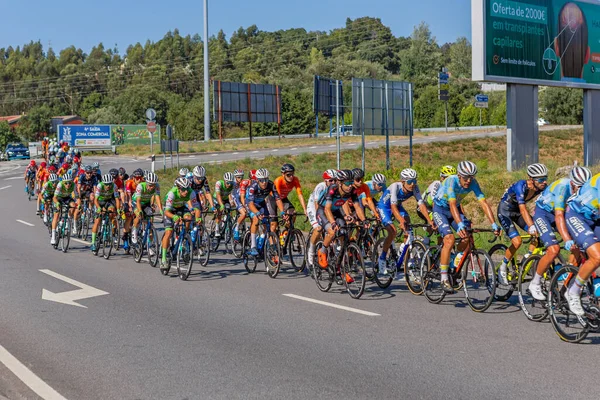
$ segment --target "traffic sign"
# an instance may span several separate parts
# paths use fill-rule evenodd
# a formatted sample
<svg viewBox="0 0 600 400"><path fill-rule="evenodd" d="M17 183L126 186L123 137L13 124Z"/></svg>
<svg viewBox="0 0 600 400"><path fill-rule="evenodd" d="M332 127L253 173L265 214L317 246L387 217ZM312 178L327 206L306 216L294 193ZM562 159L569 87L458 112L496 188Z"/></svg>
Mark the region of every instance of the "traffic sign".
<svg viewBox="0 0 600 400"><path fill-rule="evenodd" d="M145 113L147 119L152 121L155 120L157 112L152 108L148 108Z"/></svg>
<svg viewBox="0 0 600 400"><path fill-rule="evenodd" d="M486 101L487 102L482 102L476 101L474 105L476 106L474 107L481 108L488 108L488 102Z"/></svg>
<svg viewBox="0 0 600 400"><path fill-rule="evenodd" d="M149 121L146 126L148 132L152 133L156 132L157 127L155 122L153 121Z"/></svg>
<svg viewBox="0 0 600 400"><path fill-rule="evenodd" d="M479 94L475 96L476 102L488 102L488 97L487 95Z"/></svg>

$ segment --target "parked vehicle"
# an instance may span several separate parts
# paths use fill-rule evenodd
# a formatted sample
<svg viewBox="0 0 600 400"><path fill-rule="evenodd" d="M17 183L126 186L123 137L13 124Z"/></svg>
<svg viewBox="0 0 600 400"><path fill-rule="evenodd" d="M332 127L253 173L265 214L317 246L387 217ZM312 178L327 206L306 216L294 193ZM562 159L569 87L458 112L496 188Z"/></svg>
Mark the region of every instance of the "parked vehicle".
<svg viewBox="0 0 600 400"><path fill-rule="evenodd" d="M3 154L5 159L9 161L15 159L30 159L30 155L28 147L27 147L21 143L12 143L8 144Z"/></svg>

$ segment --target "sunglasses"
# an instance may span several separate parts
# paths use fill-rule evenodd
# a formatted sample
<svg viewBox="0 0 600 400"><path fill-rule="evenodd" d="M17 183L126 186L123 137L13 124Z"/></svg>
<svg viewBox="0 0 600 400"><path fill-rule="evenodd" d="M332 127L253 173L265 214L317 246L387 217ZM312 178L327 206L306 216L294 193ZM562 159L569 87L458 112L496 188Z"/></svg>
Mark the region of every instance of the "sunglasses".
<svg viewBox="0 0 600 400"><path fill-rule="evenodd" d="M225 183L228 185L232 185L235 183L232 181L226 181Z"/></svg>
<svg viewBox="0 0 600 400"><path fill-rule="evenodd" d="M284 174L286 177L292 177L295 175L292 173L288 173Z"/></svg>
<svg viewBox="0 0 600 400"><path fill-rule="evenodd" d="M329 179L325 180L326 182L333 183L335 182L335 179Z"/></svg>
<svg viewBox="0 0 600 400"><path fill-rule="evenodd" d="M344 181L343 184L347 186L349 186L353 185L353 181Z"/></svg>
<svg viewBox="0 0 600 400"><path fill-rule="evenodd" d="M459 176L462 180L467 181L472 181L474 178L474 176Z"/></svg>
<svg viewBox="0 0 600 400"><path fill-rule="evenodd" d="M547 177L545 177L541 178L533 179L535 182L540 183L546 183L547 181Z"/></svg>
<svg viewBox="0 0 600 400"><path fill-rule="evenodd" d="M417 182L417 180L415 179L409 179L411 180L407 180L406 183L406 184L411 185L416 184Z"/></svg>
<svg viewBox="0 0 600 400"><path fill-rule="evenodd" d="M264 178L265 179L258 179L259 184L260 183L264 183L268 182L268 179Z"/></svg>

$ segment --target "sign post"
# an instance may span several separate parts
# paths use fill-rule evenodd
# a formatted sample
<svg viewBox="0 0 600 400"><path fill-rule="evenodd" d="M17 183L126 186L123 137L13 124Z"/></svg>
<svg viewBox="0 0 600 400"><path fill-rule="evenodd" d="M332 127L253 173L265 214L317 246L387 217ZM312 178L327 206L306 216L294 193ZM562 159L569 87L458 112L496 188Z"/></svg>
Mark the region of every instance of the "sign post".
<svg viewBox="0 0 600 400"><path fill-rule="evenodd" d="M439 72L438 77L438 95L440 101L444 101L445 105L445 131L448 132L448 111L449 89L449 83L448 85L449 76L447 68L443 67L441 72Z"/></svg>
<svg viewBox="0 0 600 400"><path fill-rule="evenodd" d="M482 126L482 108L488 108L488 95L479 94L475 96L475 104L474 104L476 108L479 108L480 118L480 126Z"/></svg>
<svg viewBox="0 0 600 400"><path fill-rule="evenodd" d="M147 120L147 131L149 132L150 142L150 151L152 154L153 150L153 133L156 132L156 125L155 121L156 115L156 111L152 108L148 108L145 113Z"/></svg>

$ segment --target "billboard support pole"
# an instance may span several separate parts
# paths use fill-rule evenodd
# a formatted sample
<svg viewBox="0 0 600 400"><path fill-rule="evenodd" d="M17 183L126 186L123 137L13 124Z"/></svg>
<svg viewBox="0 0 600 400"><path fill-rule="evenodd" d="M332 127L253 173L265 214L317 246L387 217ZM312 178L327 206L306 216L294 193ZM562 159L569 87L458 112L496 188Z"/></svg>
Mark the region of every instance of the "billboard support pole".
<svg viewBox="0 0 600 400"><path fill-rule="evenodd" d="M220 143L222 146L223 142L222 121L222 108L221 87L221 81L218 81L218 90L217 88L218 94L218 98L219 110L218 114L219 124L219 135Z"/></svg>
<svg viewBox="0 0 600 400"><path fill-rule="evenodd" d="M203 58L204 90L204 138L205 142L209 142L211 133L210 118L210 103L209 70L209 60L208 37L208 0L204 0L203 8L204 14Z"/></svg>
<svg viewBox="0 0 600 400"><path fill-rule="evenodd" d="M389 120L388 122L389 114L389 105L388 100L389 102L388 91L388 84L386 81L385 86L385 118L386 150L386 170L390 170L390 163L389 140Z"/></svg>
<svg viewBox="0 0 600 400"><path fill-rule="evenodd" d="M276 102L277 116L278 130L278 134L279 140L281 140L280 121L279 96L279 86L275 86L276 92Z"/></svg>
<svg viewBox="0 0 600 400"><path fill-rule="evenodd" d="M584 162L587 167L591 166L600 162L600 113L593 111L600 109L600 90L584 90L583 99L584 148Z"/></svg>
<svg viewBox="0 0 600 400"><path fill-rule="evenodd" d="M412 168L413 164L413 136L414 132L413 119L413 85L411 82L409 85L409 142L409 164Z"/></svg>
<svg viewBox="0 0 600 400"><path fill-rule="evenodd" d="M538 162L539 150L539 131L537 122L538 118L538 86L515 84L508 83L507 89L507 171L513 171L519 169L528 164Z"/></svg>
<svg viewBox="0 0 600 400"><path fill-rule="evenodd" d="M249 132L249 140L251 144L253 142L252 133L252 120L251 101L251 87L249 83L248 85L247 95L248 97L248 112Z"/></svg>
<svg viewBox="0 0 600 400"><path fill-rule="evenodd" d="M445 107L445 131L447 134L448 130L448 102L446 101L444 101Z"/></svg>
<svg viewBox="0 0 600 400"><path fill-rule="evenodd" d="M339 84L340 80L336 80L336 111L337 137L336 142L337 140L337 168L339 171L340 167L340 135L339 114Z"/></svg>
<svg viewBox="0 0 600 400"><path fill-rule="evenodd" d="M361 129L362 143L362 168L364 172L365 170L365 138L364 123L361 123L361 127L363 127L363 129ZM361 121L364 121L364 81L362 81L361 84L361 110L362 114L361 117Z"/></svg>

